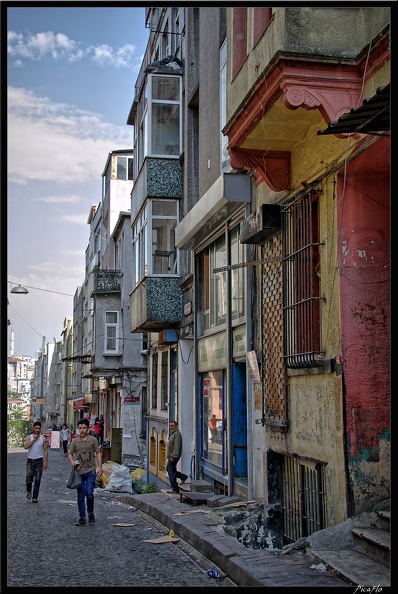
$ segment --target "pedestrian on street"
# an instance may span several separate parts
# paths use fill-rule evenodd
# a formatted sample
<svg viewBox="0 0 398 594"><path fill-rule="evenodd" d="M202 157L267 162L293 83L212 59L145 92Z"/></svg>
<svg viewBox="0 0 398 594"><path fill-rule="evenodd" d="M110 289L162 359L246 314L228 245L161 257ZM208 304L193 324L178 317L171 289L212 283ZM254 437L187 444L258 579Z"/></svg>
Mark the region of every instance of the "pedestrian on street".
<svg viewBox="0 0 398 594"><path fill-rule="evenodd" d="M64 424L61 431L61 435L60 435L63 448L64 456L68 456L68 445L70 438L71 433L66 424Z"/></svg>
<svg viewBox="0 0 398 594"><path fill-rule="evenodd" d="M33 432L25 438L24 449L29 450L26 465L26 481L27 499L32 500L32 503L37 503L39 494L40 486L43 470L46 470L48 466L48 446L46 437L41 434L41 421L36 421L33 425ZM33 499L32 496L32 485L34 481L33 490Z"/></svg>
<svg viewBox="0 0 398 594"><path fill-rule="evenodd" d="M103 414L100 414L99 418L100 424L100 429L101 429L100 434L100 438L99 442L101 446L104 440L104 418Z"/></svg>
<svg viewBox="0 0 398 594"><path fill-rule="evenodd" d="M99 444L100 442L101 426L98 417L96 417L94 426L93 430L93 434L96 438L98 441Z"/></svg>
<svg viewBox="0 0 398 594"><path fill-rule="evenodd" d="M189 477L177 470L177 464L182 454L182 437L180 431L178 430L176 421L171 421L169 425L170 431L170 435L167 444L167 463L166 470L168 474L172 491L167 491L171 493L179 493L179 487L177 482L177 478L181 480L180 485L184 484Z"/></svg>
<svg viewBox="0 0 398 594"><path fill-rule="evenodd" d="M215 414L213 414L211 418L209 420L209 425L211 433L211 442L214 443L216 442L217 436L217 422L218 420Z"/></svg>
<svg viewBox="0 0 398 594"><path fill-rule="evenodd" d="M75 526L82 526L86 524L86 502L87 504L87 512L89 524L95 524L94 505L94 490L96 475L102 476L102 456L97 439L88 434L89 426L89 419L83 418L78 421L78 427L79 435L71 443L68 459L72 467L76 468L82 480L82 485L77 490L77 500L79 515L79 519Z"/></svg>

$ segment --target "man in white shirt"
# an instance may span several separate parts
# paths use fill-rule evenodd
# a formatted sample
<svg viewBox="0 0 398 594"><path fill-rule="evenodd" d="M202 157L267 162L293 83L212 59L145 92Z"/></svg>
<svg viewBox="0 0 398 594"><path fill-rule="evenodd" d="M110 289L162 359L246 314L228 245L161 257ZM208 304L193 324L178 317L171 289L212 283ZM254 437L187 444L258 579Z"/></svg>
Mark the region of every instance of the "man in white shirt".
<svg viewBox="0 0 398 594"><path fill-rule="evenodd" d="M25 438L24 449L29 450L26 466L26 479L27 499L32 500L32 503L37 503L43 470L47 469L48 465L48 445L45 436L41 435L41 425L40 421L36 421L33 425L33 432ZM34 481L33 492L33 499L32 496L32 485Z"/></svg>

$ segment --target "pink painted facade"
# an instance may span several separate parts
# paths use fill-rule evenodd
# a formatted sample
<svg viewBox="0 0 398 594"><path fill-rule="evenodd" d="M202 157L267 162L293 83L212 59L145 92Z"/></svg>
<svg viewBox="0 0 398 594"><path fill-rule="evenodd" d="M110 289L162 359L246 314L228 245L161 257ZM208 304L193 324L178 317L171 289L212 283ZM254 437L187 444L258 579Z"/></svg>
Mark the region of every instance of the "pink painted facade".
<svg viewBox="0 0 398 594"><path fill-rule="evenodd" d="M382 494L385 487L386 477L377 471L377 465L385 463L389 453L390 429L390 216L390 138L380 138L348 164L345 172L341 171L338 180L338 260L340 280L342 360L343 368L343 389L345 393L346 442L350 485L356 501L378 489Z"/></svg>

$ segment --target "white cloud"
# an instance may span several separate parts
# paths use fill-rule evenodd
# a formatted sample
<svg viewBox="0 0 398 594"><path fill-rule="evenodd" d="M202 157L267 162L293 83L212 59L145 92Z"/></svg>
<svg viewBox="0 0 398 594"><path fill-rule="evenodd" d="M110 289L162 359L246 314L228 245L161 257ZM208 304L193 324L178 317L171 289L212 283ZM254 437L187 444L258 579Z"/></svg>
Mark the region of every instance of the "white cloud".
<svg viewBox="0 0 398 594"><path fill-rule="evenodd" d="M18 57L19 59L32 60L38 60L49 58L56 60L64 59L70 62L75 62L86 57L94 63L101 67L127 68L132 66L132 60L137 49L135 45L126 44L118 48L114 48L106 44L85 46L85 44L71 39L63 33L54 33L50 31L33 34L29 32L25 34L8 31L8 52L9 56ZM14 62L13 65L19 65Z"/></svg>
<svg viewBox="0 0 398 594"><path fill-rule="evenodd" d="M128 44L126 44L120 48L115 50L105 43L99 46L90 46L89 51L93 53L92 61L102 66L113 66L117 68L129 67L136 50L135 46Z"/></svg>
<svg viewBox="0 0 398 594"><path fill-rule="evenodd" d="M21 184L34 180L65 182L84 180L99 180L109 151L130 147L132 143L132 133L127 126L117 126L104 122L102 117L98 114L85 111L64 103L55 103L46 97L41 97L23 88L8 87L8 179Z"/></svg>
<svg viewBox="0 0 398 594"><path fill-rule="evenodd" d="M82 197L77 195L48 195L44 198L40 197L41 198L33 198L32 200L34 201L52 203L58 204L65 203L75 203L80 202L82 201Z"/></svg>
<svg viewBox="0 0 398 594"><path fill-rule="evenodd" d="M81 214L65 215L59 218L64 222L72 223L84 226L85 228L87 225L87 213L83 213L85 214Z"/></svg>

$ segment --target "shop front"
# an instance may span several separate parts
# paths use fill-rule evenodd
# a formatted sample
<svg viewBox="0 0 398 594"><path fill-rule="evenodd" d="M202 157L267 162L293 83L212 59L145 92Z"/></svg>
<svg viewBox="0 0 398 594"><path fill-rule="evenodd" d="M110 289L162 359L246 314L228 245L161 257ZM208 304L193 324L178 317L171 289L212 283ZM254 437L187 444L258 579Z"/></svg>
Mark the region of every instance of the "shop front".
<svg viewBox="0 0 398 594"><path fill-rule="evenodd" d="M233 479L247 479L247 429L246 396L246 326L242 325L231 330L231 352L227 346L229 332L225 331L201 339L198 344L198 369L200 381L200 447L201 471L205 480L213 480L217 491L228 493L233 492Z"/></svg>

